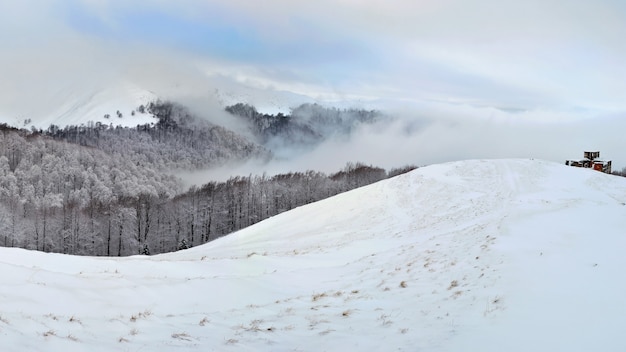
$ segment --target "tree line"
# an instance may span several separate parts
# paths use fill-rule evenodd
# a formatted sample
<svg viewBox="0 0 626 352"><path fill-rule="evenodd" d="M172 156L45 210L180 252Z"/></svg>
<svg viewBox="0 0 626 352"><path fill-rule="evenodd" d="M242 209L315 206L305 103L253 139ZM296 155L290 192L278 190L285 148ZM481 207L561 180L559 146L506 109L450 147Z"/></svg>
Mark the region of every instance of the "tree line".
<svg viewBox="0 0 626 352"><path fill-rule="evenodd" d="M334 135L348 135L361 125L373 123L384 117L381 113L375 110L353 109L339 109L332 107L327 107L317 104L303 104L292 109L289 114L267 114L258 112L254 106L242 103L238 103L224 108L230 114L241 117L250 124L252 131L260 144L270 148L280 145L297 146L313 146Z"/></svg>
<svg viewBox="0 0 626 352"><path fill-rule="evenodd" d="M149 103L146 107L140 106L137 111L151 114L155 119L154 123L138 125L134 127L125 127L89 122L83 125L62 127L51 125L48 129L36 131L34 133L45 135L57 140L101 150L108 154L131 159L140 165L150 165L158 169L181 170L203 169L220 165L232 160L261 159L271 159L271 153L263 147L229 130L193 116L182 106L172 102L156 101Z"/></svg>
<svg viewBox="0 0 626 352"><path fill-rule="evenodd" d="M131 155L118 152L109 153L93 146L93 141L85 145L68 143L66 139L18 130L2 125L0 131L0 245L69 254L107 256L120 256L168 252L202 244L282 212L413 169L411 166L387 172L382 168L351 162L343 170L329 175L313 171L290 173L272 176L261 175L231 178L224 182L212 182L183 191L180 181L163 168L168 162L143 161ZM134 148L127 139L125 148Z"/></svg>

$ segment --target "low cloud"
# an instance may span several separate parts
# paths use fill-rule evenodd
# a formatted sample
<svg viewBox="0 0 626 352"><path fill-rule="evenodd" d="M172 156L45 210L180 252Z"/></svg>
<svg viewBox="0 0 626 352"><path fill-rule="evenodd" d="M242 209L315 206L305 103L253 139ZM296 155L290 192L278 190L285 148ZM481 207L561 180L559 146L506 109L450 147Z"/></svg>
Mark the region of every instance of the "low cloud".
<svg viewBox="0 0 626 352"><path fill-rule="evenodd" d="M331 173L342 169L347 162L362 162L389 169L411 164L419 166L459 160L510 158L539 159L562 163L567 159L582 157L584 150L600 150L602 157L613 160L614 170L626 166L626 153L619 142L626 127L626 122L618 116L605 115L588 118L585 114L565 116L547 111L529 112L511 112L495 109L434 103L420 112L396 110L389 120L383 120L373 125L363 125L349 137L331 138L314 148L297 153L290 149L289 157L272 160L268 163L255 161L187 174L183 177L189 184L199 184L213 180L224 180L235 175L243 176L313 170Z"/></svg>
<svg viewBox="0 0 626 352"><path fill-rule="evenodd" d="M39 97L56 85L87 87L95 81L104 84L112 76L132 77L134 71L146 71L163 81L158 85L171 89L172 81L190 91L207 92L202 75L194 71L202 65L204 72L227 76L241 83L329 99L351 97L421 100L430 99L489 106L503 105L517 109L567 109L577 107L609 111L626 110L621 94L626 89L625 48L626 23L623 19L624 5L614 1L546 1L506 2L492 0L396 1L392 7L387 2L325 1L304 4L281 0L253 3L246 1L205 1L187 0L173 2L141 0L130 2L100 0L24 1L0 4L0 42L4 47L0 70L4 83L0 92L6 94L15 83L30 88L30 80L44 84L34 91Z"/></svg>
<svg viewBox="0 0 626 352"><path fill-rule="evenodd" d="M360 2L348 0L302 3L280 0L264 2L183 0L174 2L141 0L130 2L98 0L0 2L0 77L0 117L21 118L52 115L103 90L129 85L187 105L195 114L245 134L245 126L224 112L217 90L246 90L252 103L274 97L277 91L345 104L346 100L360 107L385 109L395 120L390 125L364 126L348 139L331 139L311 151L267 165L252 164L234 169L240 174L266 171L270 173L315 169L329 172L338 170L349 161L360 161L389 168L411 163L419 165L469 158L529 157L558 161L577 156L587 149L598 149L616 165L626 165L626 156L620 143L626 104L622 96L626 88L624 4L614 1L546 1L506 2L494 0L398 1L392 6L382 1ZM137 21L159 20L160 31L152 33L149 26L141 27Z"/></svg>

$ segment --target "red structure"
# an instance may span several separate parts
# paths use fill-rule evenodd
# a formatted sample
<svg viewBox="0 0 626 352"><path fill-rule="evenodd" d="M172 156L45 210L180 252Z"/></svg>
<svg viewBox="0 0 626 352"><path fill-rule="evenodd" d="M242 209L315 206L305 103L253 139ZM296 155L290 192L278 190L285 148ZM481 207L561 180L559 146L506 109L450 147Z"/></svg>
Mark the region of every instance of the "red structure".
<svg viewBox="0 0 626 352"><path fill-rule="evenodd" d="M600 152L598 151L591 152L585 151L584 154L584 158L579 160L566 160L566 165L577 167L589 168L606 173L611 173L611 160L600 160Z"/></svg>

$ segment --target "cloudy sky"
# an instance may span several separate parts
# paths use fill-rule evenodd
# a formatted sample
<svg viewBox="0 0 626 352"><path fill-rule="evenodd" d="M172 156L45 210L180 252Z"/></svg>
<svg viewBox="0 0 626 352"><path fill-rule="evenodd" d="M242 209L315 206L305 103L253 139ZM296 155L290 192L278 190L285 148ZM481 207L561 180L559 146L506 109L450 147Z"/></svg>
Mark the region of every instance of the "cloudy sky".
<svg viewBox="0 0 626 352"><path fill-rule="evenodd" d="M394 0L245 1L241 0L133 0L7 0L0 2L0 42L3 52L0 62L2 105L23 104L37 97L45 98L56 87L87 86L121 77L144 81L143 85L186 86L195 89L203 84L202 78L220 76L261 90L284 90L320 99L343 99L369 101L391 101L422 112L443 115L452 108L459 115L481 116L506 122L513 119L550 123L586 120L616 121L626 109L626 2L619 0ZM602 149L602 143L587 143ZM566 129L583 127L568 125Z"/></svg>

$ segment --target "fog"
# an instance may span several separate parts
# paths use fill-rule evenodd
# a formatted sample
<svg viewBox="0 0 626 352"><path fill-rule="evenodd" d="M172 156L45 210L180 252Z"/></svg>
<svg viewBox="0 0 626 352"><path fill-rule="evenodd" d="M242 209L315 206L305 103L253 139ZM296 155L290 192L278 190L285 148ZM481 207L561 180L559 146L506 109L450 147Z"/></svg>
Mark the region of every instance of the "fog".
<svg viewBox="0 0 626 352"><path fill-rule="evenodd" d="M347 162L362 162L389 169L410 164L420 166L451 161L470 159L516 158L539 159L562 163L567 159L582 158L583 152L599 150L602 158L613 160L613 170L619 170L626 166L626 157L621 136L626 130L626 122L621 115L598 116L594 118L572 115L566 120L559 114L520 112L512 113L492 108L479 108L466 106L438 104L422 104L423 111L405 111L389 109L388 118L371 125L361 125L351 136L336 136L309 150L274 151L286 157L268 162L255 160L240 164L229 165L209 170L180 174L187 185L204 183L212 180L222 181L234 176L260 175L264 173L269 176L280 173L313 170L331 173L341 170Z"/></svg>
<svg viewBox="0 0 626 352"><path fill-rule="evenodd" d="M24 0L0 3L0 42L3 52L0 62L0 104L11 113L21 113L27 106L35 115L53 110L53 104L77 91L90 92L126 80L162 95L208 95L225 82L214 83L218 77L261 90L287 91L317 99L380 99L436 100L522 110L576 108L610 111L626 109L622 92L626 90L626 48L622 42L626 31L626 9L620 1L602 0L592 2L575 0L505 2L490 0L396 1L392 7L387 2L372 0L365 2L324 0L309 4L272 0L258 4L247 1L210 1L188 0L173 2L141 0L130 2L106 0L53 0L47 1Z"/></svg>
<svg viewBox="0 0 626 352"><path fill-rule="evenodd" d="M573 0L506 2L494 0L401 0L396 2L327 0L306 3L277 0L255 3L237 0L127 1L99 0L26 0L0 3L0 121L18 121L28 118L44 121L76 111L75 121L89 114L76 106L98 103L103 96L129 102L128 96L142 91L186 105L194 114L248 136L244 122L223 112L224 104L240 99L264 109L284 111L302 101L380 109L393 120L359 128L349 137L331 138L311 150L274 149L279 158L268 164L257 162L226 166L206 174L188 175L185 179L223 179L233 174L273 173L313 169L333 173L352 160L389 168L410 164L421 165L470 158L540 158L558 162L581 156L584 150L600 150L603 157L614 159L614 169L626 165L623 141L626 81L626 9L623 2L610 0L588 1ZM112 94L98 95L105 89Z"/></svg>

